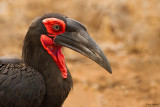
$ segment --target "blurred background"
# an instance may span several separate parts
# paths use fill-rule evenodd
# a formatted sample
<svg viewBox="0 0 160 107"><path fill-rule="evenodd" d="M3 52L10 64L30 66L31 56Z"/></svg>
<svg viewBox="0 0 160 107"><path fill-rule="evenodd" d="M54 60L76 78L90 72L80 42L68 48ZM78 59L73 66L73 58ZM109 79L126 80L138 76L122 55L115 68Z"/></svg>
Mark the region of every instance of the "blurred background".
<svg viewBox="0 0 160 107"><path fill-rule="evenodd" d="M24 37L33 19L46 13L54 12L63 14L71 18L78 20L86 26L90 34L100 46L106 55L112 67L113 73L112 75L107 72L94 62L83 56L69 49L64 48L63 52L66 58L66 63L72 74L74 82L74 87L64 104L64 107L145 107L149 104L159 104L155 107L160 107L160 0L33 0L0 0L0 57L4 56L7 57L21 57L22 46Z"/></svg>

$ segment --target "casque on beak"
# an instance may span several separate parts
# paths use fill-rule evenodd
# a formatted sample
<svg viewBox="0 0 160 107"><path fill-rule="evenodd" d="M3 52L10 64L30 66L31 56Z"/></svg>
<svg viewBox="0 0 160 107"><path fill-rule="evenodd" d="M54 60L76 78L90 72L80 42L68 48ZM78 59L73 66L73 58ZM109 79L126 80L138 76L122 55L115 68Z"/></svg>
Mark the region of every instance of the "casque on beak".
<svg viewBox="0 0 160 107"><path fill-rule="evenodd" d="M67 19L66 25L66 29L65 33L61 34L57 36L56 35L55 41L54 39L55 44L61 45L67 47L84 55L91 59L108 71L110 73L112 73L112 71L109 63L104 53L103 52L93 39L91 38L86 29L81 23L75 20L68 18Z"/></svg>

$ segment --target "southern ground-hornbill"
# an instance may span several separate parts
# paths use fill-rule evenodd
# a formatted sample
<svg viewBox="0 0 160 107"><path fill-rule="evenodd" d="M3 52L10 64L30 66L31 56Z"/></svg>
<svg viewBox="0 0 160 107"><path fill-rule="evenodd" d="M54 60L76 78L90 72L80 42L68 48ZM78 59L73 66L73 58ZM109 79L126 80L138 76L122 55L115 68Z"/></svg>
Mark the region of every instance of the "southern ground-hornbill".
<svg viewBox="0 0 160 107"><path fill-rule="evenodd" d="M76 51L88 57L97 63L111 73L111 68L107 60L107 59L102 51L99 47L89 35L85 27L81 23L77 21L62 15L53 13L49 13L41 17L36 18L32 23L25 37L24 41L22 54L23 64L14 64L22 61L17 59L13 59L1 60L0 65L0 107L31 107L61 107L64 101L68 95L72 87L72 79L71 75L66 66L65 61L65 57L63 56L61 48L64 46Z"/></svg>

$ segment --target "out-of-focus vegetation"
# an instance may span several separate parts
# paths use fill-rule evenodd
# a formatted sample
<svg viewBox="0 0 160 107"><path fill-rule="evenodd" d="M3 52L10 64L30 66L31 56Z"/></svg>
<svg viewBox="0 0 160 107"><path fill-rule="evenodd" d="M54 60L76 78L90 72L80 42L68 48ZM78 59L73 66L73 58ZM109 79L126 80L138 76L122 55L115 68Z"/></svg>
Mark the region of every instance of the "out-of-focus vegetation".
<svg viewBox="0 0 160 107"><path fill-rule="evenodd" d="M66 102L64 106L67 107L133 107L146 107L146 104L160 104L160 83L160 66L160 26L160 0L87 0L18 0L0 0L0 56L14 56L21 57L21 50L23 42L23 39L27 30L33 19L46 13L54 12L63 14L71 18L78 20L86 26L90 34L100 46L107 56L111 64L113 71L113 75L106 74L103 69L83 56L76 53L68 49L64 49L64 53L66 57L68 66L73 76L75 87Z"/></svg>

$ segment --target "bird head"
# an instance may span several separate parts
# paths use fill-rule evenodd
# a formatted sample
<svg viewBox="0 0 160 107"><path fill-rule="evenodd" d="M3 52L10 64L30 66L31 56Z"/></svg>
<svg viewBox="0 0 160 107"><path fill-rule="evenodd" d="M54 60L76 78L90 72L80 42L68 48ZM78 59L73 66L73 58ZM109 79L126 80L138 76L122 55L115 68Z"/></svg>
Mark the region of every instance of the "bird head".
<svg viewBox="0 0 160 107"><path fill-rule="evenodd" d="M94 61L109 72L110 73L112 73L112 71L109 63L105 55L98 45L96 43L90 36L87 31L84 25L79 22L75 20L59 14L51 13L38 18L34 21L33 22L30 28L31 29L36 29L38 34L35 34L32 38L34 42L37 42L35 38L39 38L40 43L41 45L44 49L51 57L56 63L61 72L63 78L67 78L67 69L65 63L65 58L63 54L61 49L62 47L66 47L78 52L86 56ZM39 35L40 36L35 36L37 35ZM31 33L33 32L28 32Z"/></svg>

